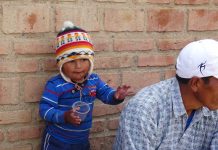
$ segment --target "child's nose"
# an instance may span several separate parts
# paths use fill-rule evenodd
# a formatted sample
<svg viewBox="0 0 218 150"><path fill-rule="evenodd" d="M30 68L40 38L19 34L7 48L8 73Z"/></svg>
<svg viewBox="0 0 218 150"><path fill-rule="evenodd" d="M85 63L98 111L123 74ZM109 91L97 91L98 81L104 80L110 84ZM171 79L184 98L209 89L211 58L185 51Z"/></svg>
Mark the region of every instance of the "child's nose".
<svg viewBox="0 0 218 150"><path fill-rule="evenodd" d="M81 66L81 62L80 61L76 61L76 68L80 68Z"/></svg>

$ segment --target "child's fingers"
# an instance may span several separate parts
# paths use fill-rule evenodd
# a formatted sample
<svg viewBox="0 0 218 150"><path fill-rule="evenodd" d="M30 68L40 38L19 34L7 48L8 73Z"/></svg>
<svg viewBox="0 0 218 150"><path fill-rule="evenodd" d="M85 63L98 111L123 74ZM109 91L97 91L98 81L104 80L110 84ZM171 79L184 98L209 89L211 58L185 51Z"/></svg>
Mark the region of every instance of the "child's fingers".
<svg viewBox="0 0 218 150"><path fill-rule="evenodd" d="M131 88L129 87L131 86L124 86L124 88L126 91Z"/></svg>
<svg viewBox="0 0 218 150"><path fill-rule="evenodd" d="M77 115L76 116L76 112L75 114L74 112L70 114L71 118L76 119L80 117Z"/></svg>
<svg viewBox="0 0 218 150"><path fill-rule="evenodd" d="M72 113L70 114L71 118L73 124L80 124L81 122L81 118L77 115L75 114L77 113Z"/></svg>
<svg viewBox="0 0 218 150"><path fill-rule="evenodd" d="M81 108L79 107L73 107L75 108L71 109L74 113L75 112Z"/></svg>
<svg viewBox="0 0 218 150"><path fill-rule="evenodd" d="M73 122L76 124L80 124L81 123L81 119L79 118L75 119Z"/></svg>
<svg viewBox="0 0 218 150"><path fill-rule="evenodd" d="M123 86L118 89L118 90L122 90L127 91L130 87L131 86L124 85Z"/></svg>
<svg viewBox="0 0 218 150"><path fill-rule="evenodd" d="M116 99L125 99L126 96L129 95L129 91L128 91L130 87L131 86L125 85L121 85L123 86L118 86L115 96Z"/></svg>
<svg viewBox="0 0 218 150"><path fill-rule="evenodd" d="M120 91L122 89L119 85L117 88L117 91Z"/></svg>

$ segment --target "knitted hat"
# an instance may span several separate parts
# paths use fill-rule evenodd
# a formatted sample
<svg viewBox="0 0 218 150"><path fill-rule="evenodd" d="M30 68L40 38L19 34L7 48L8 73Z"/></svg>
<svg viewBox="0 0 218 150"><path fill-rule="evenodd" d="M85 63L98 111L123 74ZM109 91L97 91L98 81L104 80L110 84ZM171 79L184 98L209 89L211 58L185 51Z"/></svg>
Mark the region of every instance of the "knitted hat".
<svg viewBox="0 0 218 150"><path fill-rule="evenodd" d="M94 57L93 45L90 40L90 38L87 32L84 30L76 26L71 22L69 21L65 21L63 27L59 33L58 34L56 40L56 58L59 69L62 76L66 81L71 82L71 81L67 76L66 77L62 71L62 67L64 63L74 60L79 59L88 59L90 62L90 68L88 74L89 75L92 73L93 69L93 62L94 60L93 55Z"/></svg>

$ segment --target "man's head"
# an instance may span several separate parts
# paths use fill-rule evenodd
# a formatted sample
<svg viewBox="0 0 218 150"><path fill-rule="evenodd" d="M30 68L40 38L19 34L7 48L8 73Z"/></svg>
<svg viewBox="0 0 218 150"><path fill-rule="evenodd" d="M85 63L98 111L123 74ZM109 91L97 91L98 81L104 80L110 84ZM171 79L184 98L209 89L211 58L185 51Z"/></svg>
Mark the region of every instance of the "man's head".
<svg viewBox="0 0 218 150"><path fill-rule="evenodd" d="M198 103L202 104L202 106L206 106L210 109L218 109L218 42L214 40L208 39L204 39L206 40L201 40L193 42L184 47L181 51L177 59L176 68L176 70L177 78L180 84L187 84L190 88L191 89L195 99L196 99Z"/></svg>
<svg viewBox="0 0 218 150"><path fill-rule="evenodd" d="M94 53L93 49L93 45L91 42L90 37L86 31L76 26L71 22L70 21L66 21L63 26L61 30L58 34L56 40L56 58L59 69L62 76L66 81L70 82L72 81L66 74L67 71L63 72L63 67L66 63L69 65L68 66L73 63L69 63L69 62L73 62L75 64L74 62L84 62L82 61L78 61L79 59L84 60L88 60L89 62L89 67L88 71L86 75L84 75L88 77L92 72L93 70ZM81 71L76 70L77 73ZM64 68L68 68L66 67L64 67Z"/></svg>

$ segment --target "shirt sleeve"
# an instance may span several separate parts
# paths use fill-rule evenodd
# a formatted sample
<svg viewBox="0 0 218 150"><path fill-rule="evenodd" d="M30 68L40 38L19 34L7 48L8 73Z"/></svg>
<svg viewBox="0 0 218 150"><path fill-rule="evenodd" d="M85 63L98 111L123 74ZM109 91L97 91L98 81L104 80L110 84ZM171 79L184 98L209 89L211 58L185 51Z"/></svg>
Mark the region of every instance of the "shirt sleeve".
<svg viewBox="0 0 218 150"><path fill-rule="evenodd" d="M53 82L49 81L48 81L46 85L43 93L41 99L39 106L39 111L41 118L49 122L58 123L64 123L64 111L58 109L58 103L59 93L58 93L56 85Z"/></svg>
<svg viewBox="0 0 218 150"><path fill-rule="evenodd" d="M123 100L119 101L121 100L116 100L114 97L114 95L116 91L112 88L109 86L103 81L98 77L97 86L97 93L96 97L102 101L103 103L108 104L115 105L120 103L124 101Z"/></svg>
<svg viewBox="0 0 218 150"><path fill-rule="evenodd" d="M156 122L153 116L155 116L153 109L151 107L145 106L145 101L143 101L143 103L139 102L137 103L138 100L136 96L135 101L136 102L131 103L131 99L125 109L122 111L118 130L113 147L114 150L155 150L156 146L156 134L157 126L155 122Z"/></svg>
<svg viewBox="0 0 218 150"><path fill-rule="evenodd" d="M214 133L210 147L210 150L217 150L218 148L218 123L217 121L216 127L216 131Z"/></svg>

